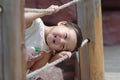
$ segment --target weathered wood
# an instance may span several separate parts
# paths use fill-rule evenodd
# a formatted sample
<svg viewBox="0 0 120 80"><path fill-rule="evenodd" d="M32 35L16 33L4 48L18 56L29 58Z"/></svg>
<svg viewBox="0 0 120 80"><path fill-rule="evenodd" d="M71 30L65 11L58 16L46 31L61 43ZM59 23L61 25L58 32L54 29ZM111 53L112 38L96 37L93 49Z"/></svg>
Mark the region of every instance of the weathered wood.
<svg viewBox="0 0 120 80"><path fill-rule="evenodd" d="M3 70L2 61L2 45L1 47L2 43L2 39L1 35L2 37L1 31L2 33L2 29L0 29L0 75L0 80L3 80L3 76L2 72L3 74L2 68ZM2 25L1 20L1 12L0 14L0 28L1 28Z"/></svg>
<svg viewBox="0 0 120 80"><path fill-rule="evenodd" d="M101 10L101 1L99 0L83 0L82 3L78 3L77 10L78 8L78 24L82 26L81 27L84 38L89 38L90 40L90 41L87 46L80 49L80 60L81 76L81 80L104 80L104 63L103 48L103 44L102 31L102 27Z"/></svg>
<svg viewBox="0 0 120 80"><path fill-rule="evenodd" d="M0 0L0 6L4 7L3 8L3 11L4 12L0 13L0 80L25 80L25 60L23 52L24 47L23 42L24 42L23 39L23 30L22 26L24 26L24 14L23 16L24 9L23 0Z"/></svg>

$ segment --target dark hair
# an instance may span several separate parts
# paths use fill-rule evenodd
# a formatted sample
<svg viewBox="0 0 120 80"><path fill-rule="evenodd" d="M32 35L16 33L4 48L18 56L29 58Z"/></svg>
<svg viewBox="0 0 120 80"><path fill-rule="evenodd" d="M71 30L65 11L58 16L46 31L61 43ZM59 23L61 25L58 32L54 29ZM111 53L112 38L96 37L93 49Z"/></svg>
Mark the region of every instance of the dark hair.
<svg viewBox="0 0 120 80"><path fill-rule="evenodd" d="M83 40L82 34L81 30L79 26L73 23L68 21L65 25L67 25L65 26L71 28L76 32L77 38L77 43L75 49L71 52L77 51L78 51L78 50L80 47Z"/></svg>

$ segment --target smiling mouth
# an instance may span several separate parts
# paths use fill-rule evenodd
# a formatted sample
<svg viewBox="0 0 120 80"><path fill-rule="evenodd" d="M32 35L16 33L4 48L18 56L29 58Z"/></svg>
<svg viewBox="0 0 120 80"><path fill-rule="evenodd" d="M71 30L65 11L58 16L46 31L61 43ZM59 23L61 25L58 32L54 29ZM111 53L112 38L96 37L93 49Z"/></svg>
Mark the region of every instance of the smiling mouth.
<svg viewBox="0 0 120 80"><path fill-rule="evenodd" d="M55 39L53 39L53 43L55 43Z"/></svg>
<svg viewBox="0 0 120 80"><path fill-rule="evenodd" d="M53 41L54 45L56 41L56 35L54 35Z"/></svg>

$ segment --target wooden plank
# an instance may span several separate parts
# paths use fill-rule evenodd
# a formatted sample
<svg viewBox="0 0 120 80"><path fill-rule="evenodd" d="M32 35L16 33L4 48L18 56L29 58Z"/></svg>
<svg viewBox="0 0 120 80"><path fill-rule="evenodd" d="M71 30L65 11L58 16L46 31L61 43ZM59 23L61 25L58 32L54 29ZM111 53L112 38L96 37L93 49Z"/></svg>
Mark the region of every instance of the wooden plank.
<svg viewBox="0 0 120 80"><path fill-rule="evenodd" d="M3 49L0 52L0 60L1 58L0 65L0 80L25 80L25 60L23 52L24 45L23 44L24 40L23 42L23 30L22 26L24 26L24 16L23 12L24 14L23 0L0 0L0 4L3 8L3 12L1 13L0 14L0 31L1 35L0 33L1 38L0 43L1 48L0 49ZM2 72L1 70L2 68Z"/></svg>
<svg viewBox="0 0 120 80"><path fill-rule="evenodd" d="M3 80L3 66L2 66L2 34L1 33L2 33L2 29L1 29L2 23L1 23L1 15L2 13L0 13L0 80ZM1 8L1 7L0 7ZM1 10L2 10L2 9Z"/></svg>
<svg viewBox="0 0 120 80"><path fill-rule="evenodd" d="M77 8L78 10L78 24L81 25L82 31L84 38L89 38L90 40L90 44L89 42L87 46L80 49L80 60L81 76L81 80L104 80L104 63L103 48L103 44L102 31L102 27L101 10L101 1L99 0L82 0L81 4L79 1Z"/></svg>

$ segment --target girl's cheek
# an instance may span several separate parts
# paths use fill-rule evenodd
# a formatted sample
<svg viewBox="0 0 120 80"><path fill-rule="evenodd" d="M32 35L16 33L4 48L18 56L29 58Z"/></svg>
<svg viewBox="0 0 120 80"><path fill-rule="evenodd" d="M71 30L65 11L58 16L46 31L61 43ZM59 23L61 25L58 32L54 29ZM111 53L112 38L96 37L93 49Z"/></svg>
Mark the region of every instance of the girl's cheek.
<svg viewBox="0 0 120 80"><path fill-rule="evenodd" d="M63 33L64 35L64 30L60 28L57 30L57 35L60 37L64 37L64 36Z"/></svg>
<svg viewBox="0 0 120 80"><path fill-rule="evenodd" d="M56 45L52 48L55 50L61 50L62 46L58 45Z"/></svg>

